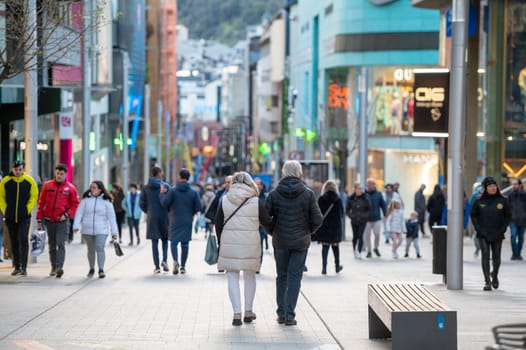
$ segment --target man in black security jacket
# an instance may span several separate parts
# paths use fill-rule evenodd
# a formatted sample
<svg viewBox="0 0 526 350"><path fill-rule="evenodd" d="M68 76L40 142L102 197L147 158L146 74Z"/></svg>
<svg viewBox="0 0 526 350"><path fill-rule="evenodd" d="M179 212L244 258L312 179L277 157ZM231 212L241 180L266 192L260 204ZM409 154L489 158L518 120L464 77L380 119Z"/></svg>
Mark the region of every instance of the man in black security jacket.
<svg viewBox="0 0 526 350"><path fill-rule="evenodd" d="M278 323L290 326L298 324L295 318L295 309L298 297L306 258L311 239L311 234L322 224L322 216L313 191L306 187L301 179L302 175L301 163L290 160L284 163L282 170L282 178L275 190L270 193L266 201L265 206L273 220L271 233L277 272L276 285L276 292Z"/></svg>
<svg viewBox="0 0 526 350"><path fill-rule="evenodd" d="M485 283L483 290L487 291L491 291L492 287L496 290L499 286L498 273L500 267L502 242L511 217L511 210L507 198L501 194L493 177L487 177L481 182L484 190L480 197L476 199L471 210L471 217L481 247L482 257L481 262ZM490 275L490 250L493 269Z"/></svg>
<svg viewBox="0 0 526 350"><path fill-rule="evenodd" d="M9 232L11 243L11 249L13 256L14 271L10 274L14 276L19 275L23 276L27 275L27 267L29 246L28 241L29 228L31 217L31 213L38 199L38 189L36 183L33 178L24 172L25 162L20 160L14 162L12 170L0 183L0 209L4 215L5 221Z"/></svg>

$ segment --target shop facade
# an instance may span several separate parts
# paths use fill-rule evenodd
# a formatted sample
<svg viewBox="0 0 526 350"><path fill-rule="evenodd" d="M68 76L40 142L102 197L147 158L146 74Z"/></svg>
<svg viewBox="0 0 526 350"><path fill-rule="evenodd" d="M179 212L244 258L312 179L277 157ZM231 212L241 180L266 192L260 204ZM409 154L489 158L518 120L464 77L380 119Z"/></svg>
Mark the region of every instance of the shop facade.
<svg viewBox="0 0 526 350"><path fill-rule="evenodd" d="M312 150L304 149L306 155L329 158L332 164L331 175L340 182L340 189L350 191L354 182L360 180L357 167L358 157L360 102L360 88L365 88L367 93L368 139L368 176L376 177L379 185L397 180L408 192L406 198L411 200L420 183L427 183L430 189L438 180L439 166L437 141L429 137L413 137L414 115L414 69L436 67L439 62L440 32L440 13L415 8L405 1L395 1L380 7L373 2L353 0L349 1L320 1L318 5L308 7L300 2L298 6L298 32L299 38L296 52L292 52L291 85L297 90L296 113L293 127L311 130L317 134L319 144L311 143ZM368 72L365 86L360 86L361 67L366 67ZM297 147L308 144L303 140L296 140Z"/></svg>

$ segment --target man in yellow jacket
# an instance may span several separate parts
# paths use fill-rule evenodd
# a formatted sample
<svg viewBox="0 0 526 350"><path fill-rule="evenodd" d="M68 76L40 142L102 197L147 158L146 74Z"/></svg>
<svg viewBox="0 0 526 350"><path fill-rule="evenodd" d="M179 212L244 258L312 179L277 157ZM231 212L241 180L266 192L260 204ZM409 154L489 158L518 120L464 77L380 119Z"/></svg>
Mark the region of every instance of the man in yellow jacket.
<svg viewBox="0 0 526 350"><path fill-rule="evenodd" d="M13 257L13 263L14 269L11 275L15 276L20 275L24 276L27 275L27 268L29 245L29 229L31 218L31 213L38 199L38 188L36 183L33 178L24 172L25 162L20 160L16 160L13 165L12 171L0 181L0 210L4 216L9 233L11 242L11 249Z"/></svg>

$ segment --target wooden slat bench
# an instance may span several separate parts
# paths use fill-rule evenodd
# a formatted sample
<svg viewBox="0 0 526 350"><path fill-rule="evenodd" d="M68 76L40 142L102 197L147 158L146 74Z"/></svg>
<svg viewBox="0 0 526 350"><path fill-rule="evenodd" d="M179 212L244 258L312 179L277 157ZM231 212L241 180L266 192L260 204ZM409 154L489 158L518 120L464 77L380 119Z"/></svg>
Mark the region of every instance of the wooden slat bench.
<svg viewBox="0 0 526 350"><path fill-rule="evenodd" d="M433 350L453 350L457 349L457 326L456 311L452 310L446 306L426 288L418 284L391 284L368 284L369 339L392 338L392 350L422 349Z"/></svg>

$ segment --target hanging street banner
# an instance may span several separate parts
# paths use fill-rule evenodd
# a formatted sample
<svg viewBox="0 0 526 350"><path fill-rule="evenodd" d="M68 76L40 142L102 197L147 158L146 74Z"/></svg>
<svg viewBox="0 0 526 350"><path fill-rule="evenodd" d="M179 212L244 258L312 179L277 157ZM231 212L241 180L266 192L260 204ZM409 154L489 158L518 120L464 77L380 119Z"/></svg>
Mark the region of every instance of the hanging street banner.
<svg viewBox="0 0 526 350"><path fill-rule="evenodd" d="M445 71L433 71L425 72L425 70L415 70L414 79L414 124L413 135L418 137L420 133L439 136L447 136L448 130L449 92L449 72Z"/></svg>

